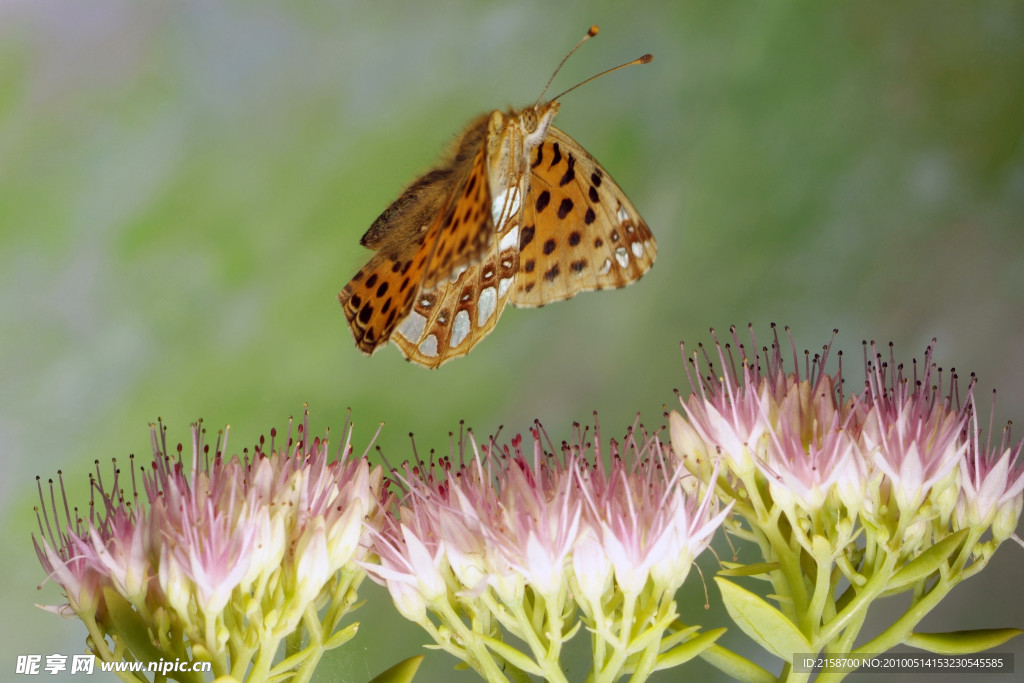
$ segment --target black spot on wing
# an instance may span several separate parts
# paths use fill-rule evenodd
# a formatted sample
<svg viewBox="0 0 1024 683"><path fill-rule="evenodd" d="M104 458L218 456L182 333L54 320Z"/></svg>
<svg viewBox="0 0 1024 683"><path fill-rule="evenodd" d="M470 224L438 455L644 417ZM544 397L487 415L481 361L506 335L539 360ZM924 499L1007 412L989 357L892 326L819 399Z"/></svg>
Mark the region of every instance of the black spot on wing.
<svg viewBox="0 0 1024 683"><path fill-rule="evenodd" d="M559 181L559 186L564 186L574 180L575 176L575 166L576 160L570 153L567 158L567 169Z"/></svg>
<svg viewBox="0 0 1024 683"><path fill-rule="evenodd" d="M524 248L532 242L535 234L535 226L526 226L522 231L520 235L520 249Z"/></svg>
<svg viewBox="0 0 1024 683"><path fill-rule="evenodd" d="M536 212L541 213L547 207L550 202L550 192L544 189L538 196L535 203Z"/></svg>
<svg viewBox="0 0 1024 683"><path fill-rule="evenodd" d="M556 166L562 160L562 156L559 143L553 143L553 151L554 153L551 161L549 165L549 168Z"/></svg>
<svg viewBox="0 0 1024 683"><path fill-rule="evenodd" d="M573 207L573 203L570 198L566 197L562 201L559 206L557 213L558 219L564 219L571 211Z"/></svg>

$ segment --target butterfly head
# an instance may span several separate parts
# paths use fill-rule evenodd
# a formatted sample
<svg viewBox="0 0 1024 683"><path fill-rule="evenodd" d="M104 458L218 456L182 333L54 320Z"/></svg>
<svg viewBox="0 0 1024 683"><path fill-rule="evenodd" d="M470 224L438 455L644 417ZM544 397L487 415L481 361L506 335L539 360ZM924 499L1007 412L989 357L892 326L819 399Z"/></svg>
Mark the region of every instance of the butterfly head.
<svg viewBox="0 0 1024 683"><path fill-rule="evenodd" d="M556 100L529 106L519 109L511 109L505 112L494 110L489 118L487 141L488 148L487 155L491 164L492 176L492 187L505 186L516 183L523 175L528 166L533 151L544 141L551 123L559 109L559 104Z"/></svg>
<svg viewBox="0 0 1024 683"><path fill-rule="evenodd" d="M525 147L531 150L541 143L547 134L548 128L558 111L560 105L558 101L553 100L548 102L534 105L523 109L518 112L511 112L511 116L518 116L517 124L523 135Z"/></svg>

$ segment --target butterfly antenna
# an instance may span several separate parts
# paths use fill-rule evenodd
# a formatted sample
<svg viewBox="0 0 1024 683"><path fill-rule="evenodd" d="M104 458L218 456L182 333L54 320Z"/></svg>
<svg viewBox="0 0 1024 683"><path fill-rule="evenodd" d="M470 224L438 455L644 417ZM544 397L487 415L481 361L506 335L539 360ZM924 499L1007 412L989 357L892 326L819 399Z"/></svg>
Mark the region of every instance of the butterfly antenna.
<svg viewBox="0 0 1024 683"><path fill-rule="evenodd" d="M570 51L564 57L554 71L542 90L538 99L534 106L539 106L544 94L557 74L565 63L572 55L584 42L598 34L600 28L596 25L592 25L586 33Z"/></svg>
<svg viewBox="0 0 1024 683"><path fill-rule="evenodd" d="M625 63L601 72L567 89L551 99L551 101L557 100L563 96L585 84L602 76L620 69L637 64L645 64L650 63L653 59L653 55L649 54L645 55Z"/></svg>

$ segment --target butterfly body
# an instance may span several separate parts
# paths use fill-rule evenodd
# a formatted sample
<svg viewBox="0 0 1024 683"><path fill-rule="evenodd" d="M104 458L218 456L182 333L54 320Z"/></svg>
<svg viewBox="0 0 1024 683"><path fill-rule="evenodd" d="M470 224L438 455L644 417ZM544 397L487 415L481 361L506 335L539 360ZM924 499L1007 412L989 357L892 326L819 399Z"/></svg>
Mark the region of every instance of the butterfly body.
<svg viewBox="0 0 1024 683"><path fill-rule="evenodd" d="M359 349L369 354L392 340L408 359L431 368L467 353L493 329L505 306L532 307L573 297L577 292L628 285L649 269L657 253L654 238L632 204L600 165L568 135L550 125L560 105L556 100L478 116L467 126L441 164L412 182L369 228L360 243L377 252L338 295Z"/></svg>

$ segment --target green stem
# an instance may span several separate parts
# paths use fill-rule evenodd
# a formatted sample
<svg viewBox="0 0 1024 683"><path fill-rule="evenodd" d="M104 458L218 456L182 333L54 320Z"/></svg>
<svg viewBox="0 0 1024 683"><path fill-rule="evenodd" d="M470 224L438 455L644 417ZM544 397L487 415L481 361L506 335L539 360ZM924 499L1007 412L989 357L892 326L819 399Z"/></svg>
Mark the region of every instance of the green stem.
<svg viewBox="0 0 1024 683"><path fill-rule="evenodd" d="M944 565L939 568L939 577L931 589L915 597L914 603L888 628L876 637L855 650L849 649L866 615L863 611L856 623L856 628L851 628L852 633L841 638L833 652L839 652L838 647L844 647L843 652L848 652L852 655L878 654L886 652L905 641L924 617L946 596L955 585L964 579L967 571L974 573L979 563L973 564L964 571L964 566L979 535L972 532L968 537L959 555L952 564L952 569ZM834 683L842 680L848 674L841 672L822 672L817 679L820 683ZM862 596L858 595L854 602Z"/></svg>
<svg viewBox="0 0 1024 683"><path fill-rule="evenodd" d="M816 640L812 643L816 650L820 650L823 644L827 643L837 637L857 615L866 610L872 601L878 597L886 588L889 580L893 574L893 568L897 559L897 553L888 553L867 582L833 619L824 624Z"/></svg>
<svg viewBox="0 0 1024 683"><path fill-rule="evenodd" d="M643 683L653 672L657 663L657 657L661 650L664 633L677 616L676 607L672 591L663 591L659 600L653 601L653 606L657 608L657 612L652 620L652 626L638 639L642 642L644 638L648 640L635 664L630 681L632 683ZM647 623L646 617L642 623Z"/></svg>
<svg viewBox="0 0 1024 683"><path fill-rule="evenodd" d="M463 644L465 649L455 647L451 644L450 639L443 637L428 619L424 618L422 625L427 628L426 623L430 626L428 631L442 648L458 657L474 668L479 673L490 683L508 683L508 679L505 675L485 644L469 629L447 601L438 599L433 605L443 623L455 633ZM473 657L466 657L467 652Z"/></svg>
<svg viewBox="0 0 1024 683"><path fill-rule="evenodd" d="M611 656L606 659L601 669L594 672L595 678L595 683L612 683L619 677L623 665L628 655L627 647L631 639L631 632L637 596L623 593L621 617L618 621L619 625L618 631L613 637L613 642L610 643L612 650Z"/></svg>
<svg viewBox="0 0 1024 683"><path fill-rule="evenodd" d="M770 512L766 511L755 520L747 520L759 531L766 541L768 547L762 546L762 555L767 562L778 561L780 569L769 574L774 591L777 595L790 597L792 603L779 602L779 608L795 623L800 623L800 615L806 614L808 601L807 590L800 565L799 556L801 548L797 543L796 553L791 544L782 534L779 527L779 519L783 511L776 505ZM763 503L757 507L764 510Z"/></svg>
<svg viewBox="0 0 1024 683"><path fill-rule="evenodd" d="M230 675L237 680L258 681L264 681L268 677L271 666L280 645L280 638L267 637L265 640L261 640L256 660L252 663L252 669L247 675L246 671L250 660L246 659L236 661Z"/></svg>
<svg viewBox="0 0 1024 683"><path fill-rule="evenodd" d="M834 594L832 581L831 558L821 558L815 557L816 568L815 587L808 607L802 614L800 627L810 643L815 643L817 633L820 626L822 616L825 610L826 603Z"/></svg>
<svg viewBox="0 0 1024 683"><path fill-rule="evenodd" d="M957 581L950 581L948 576L943 575L931 590L915 603L891 626L878 636L855 650L854 654L875 653L886 652L904 641L912 633L914 628L949 592L956 585Z"/></svg>
<svg viewBox="0 0 1024 683"><path fill-rule="evenodd" d="M315 604L311 603L306 609L302 622L309 634L309 640L306 647L307 655L289 683L307 683L311 678L324 653L323 646L325 635L329 635L334 628L324 629L324 625L319 621ZM325 614L325 619L333 617L328 610L329 617ZM296 628L296 632L300 632L301 628Z"/></svg>

